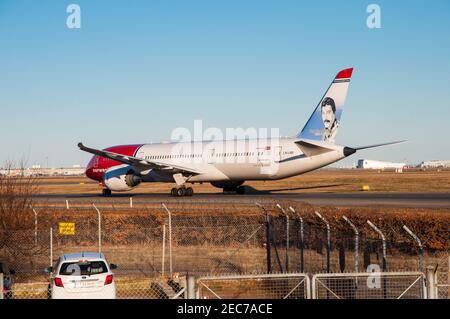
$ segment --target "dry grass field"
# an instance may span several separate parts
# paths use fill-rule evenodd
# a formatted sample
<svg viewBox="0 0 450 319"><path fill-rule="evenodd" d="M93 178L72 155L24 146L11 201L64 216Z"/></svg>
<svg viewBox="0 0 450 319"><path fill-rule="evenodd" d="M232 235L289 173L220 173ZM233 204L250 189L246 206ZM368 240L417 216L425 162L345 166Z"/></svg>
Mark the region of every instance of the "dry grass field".
<svg viewBox="0 0 450 319"><path fill-rule="evenodd" d="M337 170L323 169L287 179L276 181L251 181L244 184L258 191L278 193L345 192L360 192L363 185L368 185L371 192L432 192L450 192L450 170L406 170L402 173L396 173L392 171L366 170ZM39 177L41 194L95 194L100 192L100 188L97 183L85 177ZM143 183L127 194L144 193L168 194L174 184L166 183ZM220 189L213 187L208 183L194 185L194 192L199 193L221 193Z"/></svg>
<svg viewBox="0 0 450 319"><path fill-rule="evenodd" d="M257 190L285 193L326 192L361 192L362 185L370 185L370 192L406 192L436 193L450 191L450 170L431 170L427 171L415 170L405 170L402 174L391 171L363 170L320 170L280 181L250 182L245 184ZM347 226L342 220L343 215L349 216L360 229L367 229L366 221L370 219L389 233L389 240L393 242L406 239L400 228L405 224L423 239L426 249L449 250L450 209L440 208L352 207L314 206L296 201L283 200L279 202L286 207L291 206L296 207L307 223L318 224L314 211L319 210L333 224L333 228L343 232L348 232ZM149 216L163 223L166 217L166 213L159 202L136 201L134 209L130 209L126 197L124 201L115 200L96 203L113 224L127 226L127 230L136 233L143 231L139 228L150 226L141 223L140 216ZM203 216L212 216L219 221L221 215L233 218L244 218L258 215L262 217L260 209L253 205L230 201L226 203L195 203L195 194L191 203L173 203L169 205L175 216L186 216L194 218L192 226L204 227L209 225L198 224L194 220ZM41 177L40 181L40 194L99 194L100 188L97 183L84 177L59 177L47 178ZM167 194L173 185L162 183L143 183L127 194ZM81 211L70 211L70 216L74 221L80 217L90 215L95 218L97 214L92 209L90 202L78 202L73 198L71 205L78 207ZM206 183L193 185L197 193L218 193L222 191ZM275 203L270 200L265 204L275 215L280 214L275 207ZM63 207L63 201L59 203L38 203L41 208L52 206ZM65 212L60 210L52 219L64 218ZM222 225L234 225L230 221L222 221ZM238 225L245 220L235 221Z"/></svg>

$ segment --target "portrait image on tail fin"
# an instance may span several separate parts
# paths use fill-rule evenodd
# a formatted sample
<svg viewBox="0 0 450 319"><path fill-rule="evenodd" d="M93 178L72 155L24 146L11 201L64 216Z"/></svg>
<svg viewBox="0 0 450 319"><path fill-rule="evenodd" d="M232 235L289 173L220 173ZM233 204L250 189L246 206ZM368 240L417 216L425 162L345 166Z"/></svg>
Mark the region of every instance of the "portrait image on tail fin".
<svg viewBox="0 0 450 319"><path fill-rule="evenodd" d="M338 127L339 127L339 122L336 115L336 105L333 99L327 96L321 103L321 111L322 119L324 127L323 134L323 141L334 142Z"/></svg>
<svg viewBox="0 0 450 319"><path fill-rule="evenodd" d="M353 70L353 68L349 68L341 71L336 75L331 84L314 110L309 119L297 137L312 140L323 141L334 144L340 124L341 117L347 94Z"/></svg>

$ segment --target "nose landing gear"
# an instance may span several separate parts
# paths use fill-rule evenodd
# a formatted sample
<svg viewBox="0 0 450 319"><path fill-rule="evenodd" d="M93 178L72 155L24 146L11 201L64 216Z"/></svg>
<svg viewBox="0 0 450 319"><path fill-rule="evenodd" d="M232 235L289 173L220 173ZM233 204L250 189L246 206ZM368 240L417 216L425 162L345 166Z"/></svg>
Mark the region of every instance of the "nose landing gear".
<svg viewBox="0 0 450 319"><path fill-rule="evenodd" d="M175 188L175 187L171 189L171 196L177 197L186 196L192 196L194 192L192 188L191 187L185 188L187 187L183 187Z"/></svg>

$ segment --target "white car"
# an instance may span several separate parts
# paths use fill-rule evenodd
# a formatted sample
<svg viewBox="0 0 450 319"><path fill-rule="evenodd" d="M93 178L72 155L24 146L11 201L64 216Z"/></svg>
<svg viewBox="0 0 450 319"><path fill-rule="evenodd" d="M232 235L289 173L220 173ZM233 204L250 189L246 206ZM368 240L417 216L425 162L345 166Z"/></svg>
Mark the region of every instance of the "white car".
<svg viewBox="0 0 450 319"><path fill-rule="evenodd" d="M54 267L46 268L46 272L51 273L50 286L50 297L53 299L115 299L116 295L116 288L114 280L114 275L110 270L118 267L113 264L109 265L103 253L97 253L87 252L85 253L66 254L60 257Z"/></svg>

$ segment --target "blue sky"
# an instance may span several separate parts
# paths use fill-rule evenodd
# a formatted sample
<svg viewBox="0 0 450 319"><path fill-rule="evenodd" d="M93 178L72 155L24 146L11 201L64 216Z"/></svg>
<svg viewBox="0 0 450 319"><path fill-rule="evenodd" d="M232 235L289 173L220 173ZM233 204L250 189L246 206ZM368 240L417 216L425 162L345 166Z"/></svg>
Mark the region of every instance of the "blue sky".
<svg viewBox="0 0 450 319"><path fill-rule="evenodd" d="M205 127L277 127L283 135L295 135L303 126L337 71L350 65L355 68L337 139L340 144L355 146L408 138L407 144L362 152L341 163L348 164L362 158L414 162L430 159L450 159L450 103L447 94L450 84L450 1L423 1L219 1L201 0L181 1L164 0L158 1L42 1L0 0L0 104L2 119L0 143L0 163L26 157L28 162L61 166L86 163L90 156L77 149L76 144L81 141L90 146L101 148L118 144L166 141L175 127L193 128L194 119L202 119ZM81 29L68 29L66 8L71 2L81 6ZM381 6L381 29L368 29L366 8L371 2Z"/></svg>

